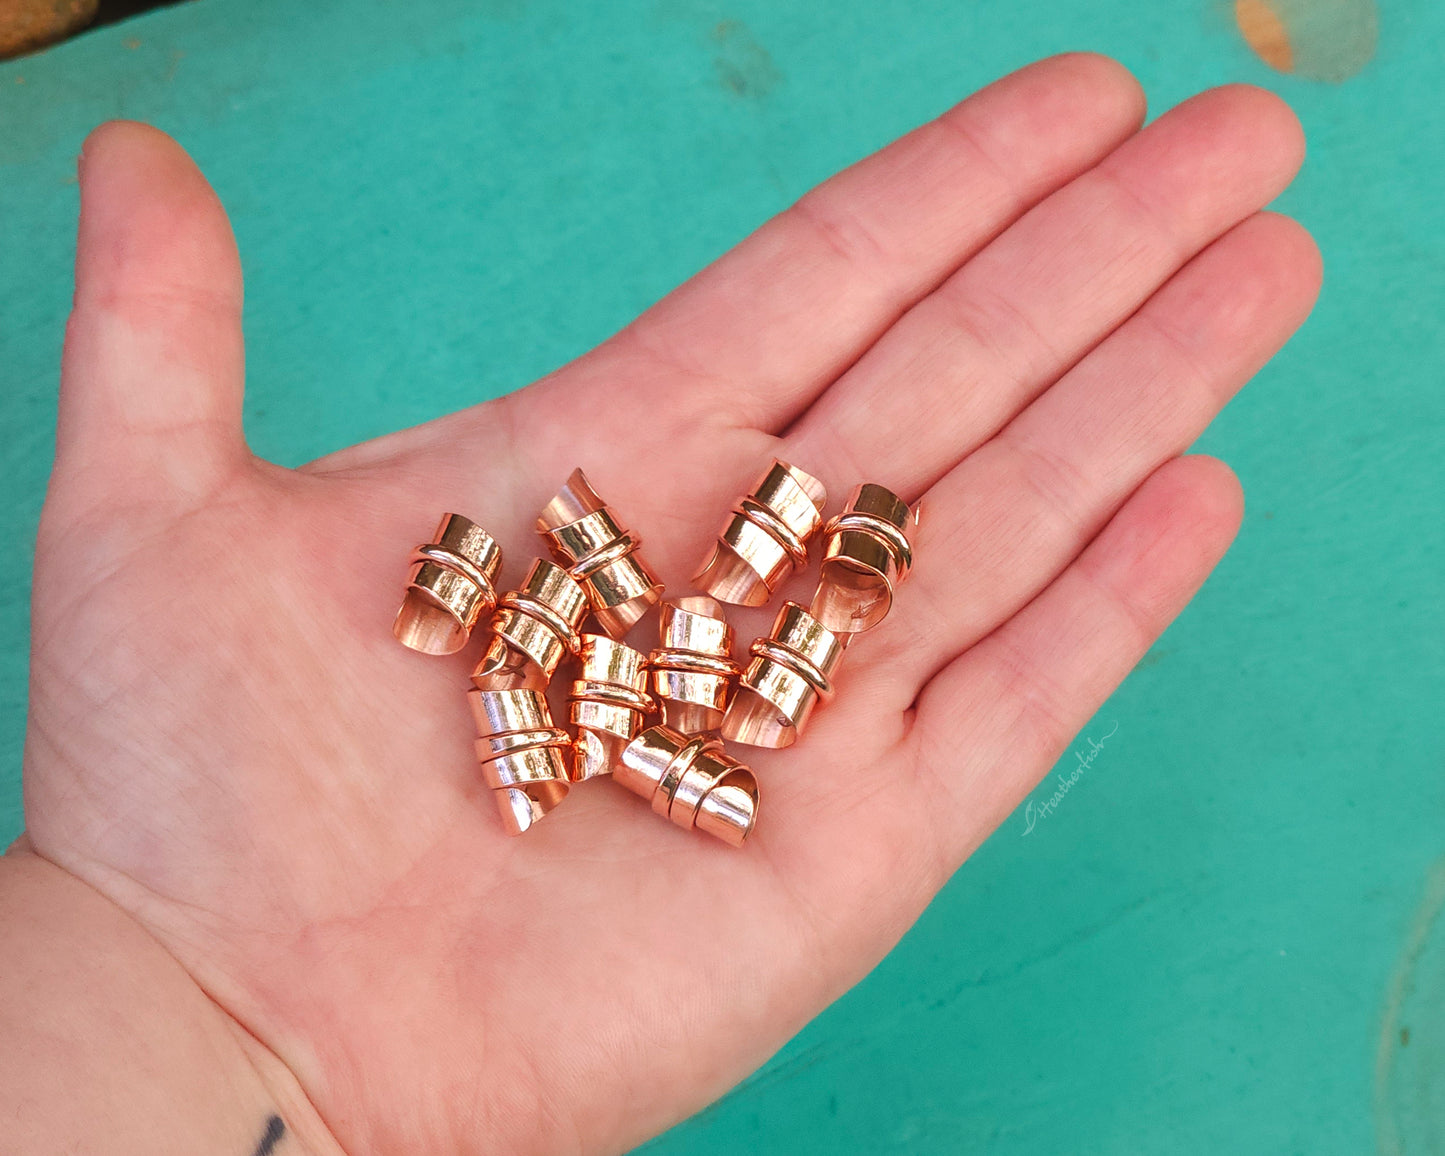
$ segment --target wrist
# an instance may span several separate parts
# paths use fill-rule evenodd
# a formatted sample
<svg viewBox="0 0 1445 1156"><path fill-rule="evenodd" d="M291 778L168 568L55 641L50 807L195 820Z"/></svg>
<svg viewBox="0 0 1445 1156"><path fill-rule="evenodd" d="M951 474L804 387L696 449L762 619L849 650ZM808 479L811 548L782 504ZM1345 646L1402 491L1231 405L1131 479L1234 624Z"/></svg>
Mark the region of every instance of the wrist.
<svg viewBox="0 0 1445 1156"><path fill-rule="evenodd" d="M30 850L23 840L0 858L0 1119L6 1120L3 1149L19 1154L101 1150L116 1154L193 1151L242 1154L336 1156L341 1152L283 1064L214 1003L157 940L123 910L79 879Z"/></svg>

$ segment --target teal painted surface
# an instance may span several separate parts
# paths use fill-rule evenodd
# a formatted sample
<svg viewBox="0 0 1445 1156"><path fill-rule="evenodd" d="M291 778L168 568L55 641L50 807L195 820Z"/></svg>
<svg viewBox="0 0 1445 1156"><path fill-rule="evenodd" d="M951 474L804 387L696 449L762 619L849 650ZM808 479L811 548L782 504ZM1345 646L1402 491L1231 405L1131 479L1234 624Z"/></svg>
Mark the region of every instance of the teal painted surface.
<svg viewBox="0 0 1445 1156"><path fill-rule="evenodd" d="M1238 544L1210 585L1085 732L1108 743L1058 809L1028 836L1017 813L953 881L902 945L864 982L726 1100L648 1147L651 1156L740 1152L1445 1152L1445 917L1445 678L1441 590L1445 334L1444 8L1427 0L1384 0L1378 59L1346 84L1319 86L1270 73L1241 43L1226 3L736 2L657 0L586 6L560 0L344 4L198 0L0 67L0 430L5 486L0 525L0 839L19 832L29 551L49 463L60 337L70 289L75 155L86 129L110 116L145 118L175 134L196 156L233 214L246 269L250 436L258 451L289 464L515 387L589 347L813 183L1002 72L1050 51L1086 47L1115 54L1141 76L1156 110L1210 84L1242 79L1273 86L1296 106L1310 135L1310 159L1282 205L1314 230L1327 258L1325 295L1306 329L1233 405L1202 443L1241 473L1251 503Z"/></svg>

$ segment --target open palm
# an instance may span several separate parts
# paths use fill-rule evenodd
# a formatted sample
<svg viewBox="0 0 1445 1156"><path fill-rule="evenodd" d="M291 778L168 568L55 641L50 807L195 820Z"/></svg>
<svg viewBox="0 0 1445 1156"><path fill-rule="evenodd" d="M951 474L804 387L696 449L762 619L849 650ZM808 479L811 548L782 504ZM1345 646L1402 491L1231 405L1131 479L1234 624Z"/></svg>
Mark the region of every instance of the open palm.
<svg viewBox="0 0 1445 1156"><path fill-rule="evenodd" d="M1268 93L1235 87L1199 95L1141 131L1143 97L1123 69L1095 56L1053 58L1007 78L816 190L602 347L524 391L289 471L250 456L243 435L240 267L221 207L181 149L153 129L119 123L97 130L85 147L75 309L67 335L56 466L38 541L25 795L29 843L135 915L236 1022L288 1069L342 1148L352 1153L617 1151L663 1128L721 1093L878 961L958 865L1025 795L1188 599L1226 548L1241 517L1238 484L1222 464L1180 454L1307 314L1319 282L1313 244L1292 221L1258 211L1291 179L1303 151L1294 117ZM836 695L794 750L744 755L763 787L758 831L741 852L659 821L640 800L603 782L585 784L525 838L505 837L473 758L464 678L478 651L440 660L405 651L390 635L409 551L448 509L481 521L504 545L504 587L540 552L535 514L577 464L643 540L643 552L673 592L682 592L730 503L775 455L820 476L836 505L855 481L877 481L924 503L916 565L887 622L849 647ZM765 629L767 616L736 619L743 640Z"/></svg>

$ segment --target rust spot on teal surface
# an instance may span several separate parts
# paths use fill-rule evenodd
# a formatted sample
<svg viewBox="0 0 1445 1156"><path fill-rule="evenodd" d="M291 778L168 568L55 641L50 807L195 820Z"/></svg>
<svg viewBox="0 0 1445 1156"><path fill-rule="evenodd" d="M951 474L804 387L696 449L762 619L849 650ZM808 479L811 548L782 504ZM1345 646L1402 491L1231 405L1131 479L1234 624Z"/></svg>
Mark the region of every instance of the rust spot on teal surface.
<svg viewBox="0 0 1445 1156"><path fill-rule="evenodd" d="M1440 934L1445 910L1445 860L1437 860L1427 874L1422 895L1410 923L1386 992L1376 1051L1374 1102L1377 1156L1401 1156L1445 1151L1445 935Z"/></svg>
<svg viewBox="0 0 1445 1156"><path fill-rule="evenodd" d="M1374 0L1234 0L1234 20L1247 43L1264 62L1276 70L1309 79L1339 83L1357 74L1374 56L1378 39L1378 14Z"/></svg>
<svg viewBox="0 0 1445 1156"><path fill-rule="evenodd" d="M720 85L732 95L746 99L761 99L773 90L782 78L766 48L756 39L746 25L739 21L727 20L716 25L711 36L715 46L714 65Z"/></svg>

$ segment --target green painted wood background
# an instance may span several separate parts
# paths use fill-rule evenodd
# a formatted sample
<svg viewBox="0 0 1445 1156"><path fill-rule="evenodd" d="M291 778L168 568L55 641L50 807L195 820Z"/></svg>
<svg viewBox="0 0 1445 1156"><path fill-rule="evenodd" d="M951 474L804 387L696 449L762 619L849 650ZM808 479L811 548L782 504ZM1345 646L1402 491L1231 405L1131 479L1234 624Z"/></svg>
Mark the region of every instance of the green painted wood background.
<svg viewBox="0 0 1445 1156"><path fill-rule="evenodd" d="M1431 0L1382 0L1378 57L1353 80L1326 86L1270 73L1244 46L1225 2L617 0L428 0L424 3L197 0L0 67L0 543L0 839L19 832L30 547L51 454L59 344L71 285L75 156L85 131L107 117L146 118L176 135L202 164L233 215L248 279L249 432L257 451L289 464L515 387L589 347L815 182L1006 70L1057 49L1090 48L1117 55L1141 76L1156 110L1210 84L1244 79L1276 88L1302 115L1310 159L1282 205L1314 230L1326 255L1326 288L1314 319L1212 429L1202 444L1240 471L1251 503L1238 544L1203 593L1085 732L1113 736L1062 805L1027 836L1020 811L959 874L895 953L738 1091L647 1148L650 1153L1360 1153L1445 1153L1445 763L1441 594L1445 331L1445 8Z"/></svg>

